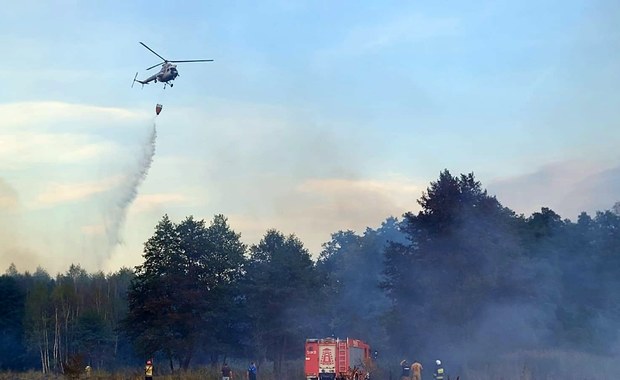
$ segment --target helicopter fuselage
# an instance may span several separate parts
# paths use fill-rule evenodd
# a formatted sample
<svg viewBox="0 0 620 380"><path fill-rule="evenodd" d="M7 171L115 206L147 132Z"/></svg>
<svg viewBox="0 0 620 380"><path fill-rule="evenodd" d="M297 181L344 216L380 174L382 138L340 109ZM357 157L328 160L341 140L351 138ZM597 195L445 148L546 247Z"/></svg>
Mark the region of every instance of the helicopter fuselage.
<svg viewBox="0 0 620 380"><path fill-rule="evenodd" d="M158 74L156 74L156 77L159 82L167 82L173 80L179 75L175 65L169 64L164 64L164 65Z"/></svg>
<svg viewBox="0 0 620 380"><path fill-rule="evenodd" d="M167 63L165 63L162 68L158 73L151 76L143 80L136 80L134 77L134 80L142 84L147 84L151 82L155 83L160 82L172 85L169 82L175 79L179 75L175 65Z"/></svg>

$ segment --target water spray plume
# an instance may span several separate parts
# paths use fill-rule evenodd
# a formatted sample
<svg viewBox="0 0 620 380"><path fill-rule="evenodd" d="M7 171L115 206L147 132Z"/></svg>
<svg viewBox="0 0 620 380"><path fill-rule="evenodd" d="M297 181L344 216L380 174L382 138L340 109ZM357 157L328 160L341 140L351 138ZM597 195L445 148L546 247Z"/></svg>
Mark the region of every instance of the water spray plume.
<svg viewBox="0 0 620 380"><path fill-rule="evenodd" d="M125 181L119 188L120 193L116 203L111 207L106 224L106 232L108 239L110 249L117 245L122 243L121 230L126 219L128 208L135 199L137 195L138 188L146 178L154 157L155 153L157 133L155 120L153 120L152 128L147 138L141 146L141 152L136 170L128 173Z"/></svg>

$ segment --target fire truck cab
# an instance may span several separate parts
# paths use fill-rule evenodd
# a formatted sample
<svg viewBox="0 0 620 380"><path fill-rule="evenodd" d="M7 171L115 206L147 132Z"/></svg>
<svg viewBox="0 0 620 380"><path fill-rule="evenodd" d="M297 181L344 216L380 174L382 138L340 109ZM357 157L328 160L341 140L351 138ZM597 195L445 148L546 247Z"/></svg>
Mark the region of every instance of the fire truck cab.
<svg viewBox="0 0 620 380"><path fill-rule="evenodd" d="M369 378L370 350L370 346L361 340L348 338L344 339L330 338L322 339L307 339L305 345L305 372L306 380L361 380Z"/></svg>

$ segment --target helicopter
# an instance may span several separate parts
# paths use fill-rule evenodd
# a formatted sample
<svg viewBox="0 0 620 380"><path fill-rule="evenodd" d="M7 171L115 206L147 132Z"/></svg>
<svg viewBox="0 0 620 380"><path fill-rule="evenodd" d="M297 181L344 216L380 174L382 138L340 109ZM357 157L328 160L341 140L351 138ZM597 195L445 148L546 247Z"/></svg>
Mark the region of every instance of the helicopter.
<svg viewBox="0 0 620 380"><path fill-rule="evenodd" d="M174 83L169 83L179 76L177 65L172 63L197 62L212 62L214 59L192 60L167 60L153 50L142 42L138 42L158 57L163 60L163 62L152 66L145 70L150 70L158 66L162 66L159 72L143 80L136 80L138 74L137 72L132 83L132 89L135 82L142 84L142 88L146 84L153 82L155 83L159 81L164 83L164 90L168 84L172 88Z"/></svg>

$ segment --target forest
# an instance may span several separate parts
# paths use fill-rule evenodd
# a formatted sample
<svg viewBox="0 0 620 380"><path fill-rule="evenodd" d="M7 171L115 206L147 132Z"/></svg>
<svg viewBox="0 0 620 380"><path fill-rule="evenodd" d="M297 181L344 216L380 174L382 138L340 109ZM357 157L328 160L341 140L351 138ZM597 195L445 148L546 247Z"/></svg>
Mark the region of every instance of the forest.
<svg viewBox="0 0 620 380"><path fill-rule="evenodd" d="M76 264L63 273L51 275L42 267L33 272L21 272L12 264L0 278L0 372L33 370L59 374L76 354L94 368L109 370L139 366L152 357L172 372L219 363L230 358L250 358L270 365L277 374L286 361L303 359L303 341L311 337L353 337L365 340L379 352L379 360L393 365L403 357L429 362L441 357L448 371L456 372L523 352L570 352L605 358L619 353L620 302L620 206L591 215L582 212L574 222L546 207L528 216L516 213L487 192L473 173L454 175L445 169L417 200L421 211L388 218L376 228L367 228L363 233L336 231L315 260L298 237L269 229L257 243L246 246L222 214L208 221L189 216L176 222L165 215L156 223L153 234L144 244L143 263L135 268L123 268L114 273L89 273Z"/></svg>

